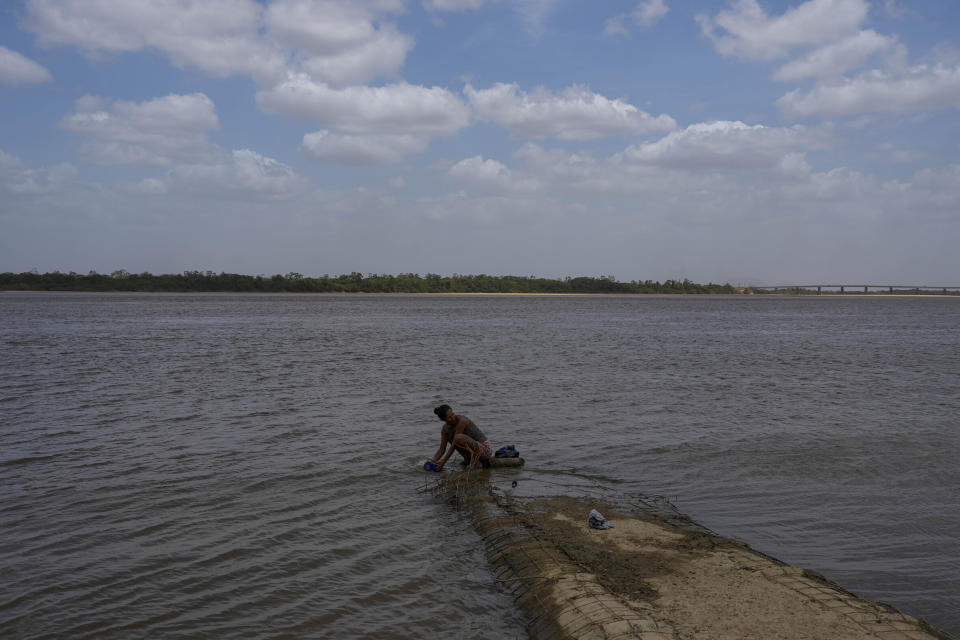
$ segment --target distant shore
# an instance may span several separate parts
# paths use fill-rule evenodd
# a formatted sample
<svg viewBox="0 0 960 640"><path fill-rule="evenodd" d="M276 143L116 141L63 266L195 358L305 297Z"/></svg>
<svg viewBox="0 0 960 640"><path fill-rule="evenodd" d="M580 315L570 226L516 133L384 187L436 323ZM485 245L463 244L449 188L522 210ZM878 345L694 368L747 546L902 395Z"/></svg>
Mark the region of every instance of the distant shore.
<svg viewBox="0 0 960 640"><path fill-rule="evenodd" d="M744 293L707 293L703 294L689 293L578 293L520 292L411 292L398 291L388 292L343 291L321 292L273 291L200 291L178 290L149 291L131 290L55 290L33 289L0 289L0 294L43 294L60 293L83 294L140 294L159 295L180 294L203 295L311 295L358 296L460 296L483 297L611 297L634 298L704 298L708 297L764 299L817 299L822 298L845 299L887 299L891 298L914 299L960 299L960 294L922 294L890 293L801 294L766 293L762 294Z"/></svg>
<svg viewBox="0 0 960 640"><path fill-rule="evenodd" d="M558 279L509 275L451 275L403 273L398 275L353 273L334 276L307 277L297 273L252 276L242 274L190 271L174 274L129 273L122 269L103 275L92 270L88 274L53 272L0 273L0 290L172 292L291 293L413 293L512 294L736 294L738 289L729 284L698 284L687 279L659 281L652 280L621 282L610 276L589 277L581 276Z"/></svg>
<svg viewBox="0 0 960 640"><path fill-rule="evenodd" d="M649 280L620 281L608 275L555 278L508 275L450 275L403 273L396 275L352 272L335 276L308 277L294 272L269 276L193 271L171 274L131 273L121 269L106 275L91 271L86 274L54 272L0 272L0 291L121 292L150 293L333 293L479 295L738 295L815 297L945 296L960 297L960 286L897 285L848 285L838 284L795 286L736 286L729 284L697 283L688 279L659 281Z"/></svg>

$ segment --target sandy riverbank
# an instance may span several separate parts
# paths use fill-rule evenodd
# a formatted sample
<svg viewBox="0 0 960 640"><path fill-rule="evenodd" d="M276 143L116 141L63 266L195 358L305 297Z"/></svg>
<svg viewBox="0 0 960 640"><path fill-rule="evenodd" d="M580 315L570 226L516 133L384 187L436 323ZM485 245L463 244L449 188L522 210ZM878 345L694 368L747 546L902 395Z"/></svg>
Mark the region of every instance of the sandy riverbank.
<svg viewBox="0 0 960 640"><path fill-rule="evenodd" d="M497 580L512 593L531 620L529 631L533 639L737 640L783 638L802 640L873 639L898 640L944 640L952 637L883 603L862 599L817 574L783 564L736 541L719 537L682 518L671 521L649 514L624 512L616 507L557 497L506 502L482 495L466 499L461 488L459 496L463 505L469 506L477 530L483 538ZM597 531L587 525L587 514L597 507L616 527Z"/></svg>

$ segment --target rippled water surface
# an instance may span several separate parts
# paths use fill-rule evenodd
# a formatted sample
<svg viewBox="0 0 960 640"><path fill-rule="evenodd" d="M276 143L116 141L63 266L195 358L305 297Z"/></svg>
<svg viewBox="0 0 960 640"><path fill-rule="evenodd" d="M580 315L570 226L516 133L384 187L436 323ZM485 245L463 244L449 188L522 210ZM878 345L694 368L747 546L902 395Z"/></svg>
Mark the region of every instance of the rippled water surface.
<svg viewBox="0 0 960 640"><path fill-rule="evenodd" d="M428 493L419 463L436 449L440 426L430 409L443 401L475 420L497 446L515 444L529 462L510 477L523 490L619 498L663 496L704 525L791 563L819 571L860 595L889 602L955 634L960 633L960 418L960 299L856 298L353 296L0 294L0 636L29 638L228 637L410 638L436 634L456 638L526 638L523 616L494 581L477 538L465 516Z"/></svg>

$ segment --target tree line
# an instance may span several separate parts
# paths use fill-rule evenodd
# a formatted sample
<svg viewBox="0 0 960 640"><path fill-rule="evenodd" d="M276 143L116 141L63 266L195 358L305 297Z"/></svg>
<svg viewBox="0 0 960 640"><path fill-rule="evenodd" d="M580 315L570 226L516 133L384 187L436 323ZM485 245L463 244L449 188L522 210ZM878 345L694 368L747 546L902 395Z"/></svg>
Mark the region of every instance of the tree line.
<svg viewBox="0 0 960 640"><path fill-rule="evenodd" d="M553 279L528 276L459 275L445 276L429 273L424 276L413 273L402 273L398 275L352 273L335 276L307 277L294 272L269 276L192 271L174 274L129 273L123 269L106 275L91 271L86 274L54 272L0 273L0 290L131 292L241 292L364 293L551 293L616 294L731 294L737 291L729 284L697 284L687 279L659 282L650 280L621 282L610 276Z"/></svg>

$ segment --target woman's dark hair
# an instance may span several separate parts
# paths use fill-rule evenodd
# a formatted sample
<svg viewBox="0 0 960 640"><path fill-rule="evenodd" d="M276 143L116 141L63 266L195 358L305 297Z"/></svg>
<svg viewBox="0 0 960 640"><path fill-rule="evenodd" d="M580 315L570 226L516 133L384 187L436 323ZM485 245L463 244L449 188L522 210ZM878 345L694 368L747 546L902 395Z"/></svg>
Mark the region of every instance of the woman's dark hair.
<svg viewBox="0 0 960 640"><path fill-rule="evenodd" d="M444 404L437 407L433 410L436 415L442 420L445 420L446 414L451 409L450 405Z"/></svg>

